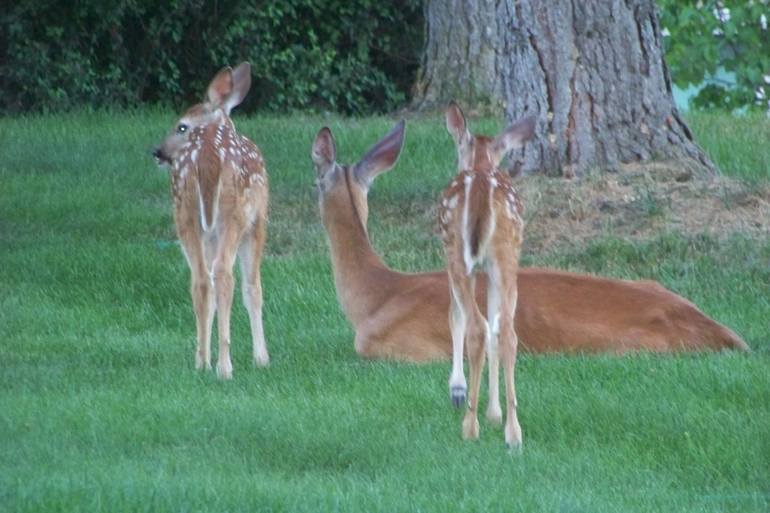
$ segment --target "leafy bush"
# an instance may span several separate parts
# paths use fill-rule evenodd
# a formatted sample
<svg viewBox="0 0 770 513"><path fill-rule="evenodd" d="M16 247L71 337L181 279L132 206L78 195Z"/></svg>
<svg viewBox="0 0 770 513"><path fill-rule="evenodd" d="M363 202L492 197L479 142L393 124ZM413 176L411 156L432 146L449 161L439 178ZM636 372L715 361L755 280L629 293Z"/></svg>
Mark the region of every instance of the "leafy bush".
<svg viewBox="0 0 770 513"><path fill-rule="evenodd" d="M658 0L661 11L661 24L665 38L666 56L674 82L681 87L707 83L693 99L694 107L732 109L748 106L753 106L770 110L770 6L768 0L744 0L729 2L710 0L687 1L675 0ZM720 69L735 75L734 81L714 79Z"/></svg>
<svg viewBox="0 0 770 513"><path fill-rule="evenodd" d="M187 103L200 97L210 77L224 64L249 60L253 67L253 86L244 108L251 110L327 109L347 113L365 113L391 110L403 102L417 67L422 37L422 13L420 0L381 2L374 0L267 0L263 1L147 0L35 0L15 3L0 16L0 88L0 108L5 112L67 109L83 105L134 105L140 103Z"/></svg>
<svg viewBox="0 0 770 513"><path fill-rule="evenodd" d="M393 110L403 103L416 74L422 45L423 20L420 0L381 2L374 0L219 0L215 2L203 0L24 0L10 4L0 14L0 112L49 111L84 106L128 106L144 103L186 104L199 98L207 81L222 64L249 60L253 66L253 88L243 108L278 111L298 109L332 110L352 115ZM699 1L659 0L667 59L677 86L708 83L693 100L696 107L731 109L748 105L770 109L770 0ZM720 69L735 75L734 84L713 78Z"/></svg>

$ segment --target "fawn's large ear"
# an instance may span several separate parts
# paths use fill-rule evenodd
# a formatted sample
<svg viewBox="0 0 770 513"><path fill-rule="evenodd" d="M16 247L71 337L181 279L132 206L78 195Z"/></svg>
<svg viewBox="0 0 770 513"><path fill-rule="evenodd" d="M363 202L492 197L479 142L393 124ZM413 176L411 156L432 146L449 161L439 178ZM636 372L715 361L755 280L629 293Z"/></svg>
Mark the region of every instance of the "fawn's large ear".
<svg viewBox="0 0 770 513"><path fill-rule="evenodd" d="M472 142L473 138L467 127L465 116L459 106L453 101L447 106L446 113L446 124L447 130L452 137L456 146L458 159L457 166L457 170L464 170L471 167L473 159L473 149Z"/></svg>
<svg viewBox="0 0 770 513"><path fill-rule="evenodd" d="M227 98L231 93L233 89L233 73L231 67L225 67L217 73L208 86L206 97L206 101L211 104L214 108L218 108L222 106Z"/></svg>
<svg viewBox="0 0 770 513"><path fill-rule="evenodd" d="M318 174L322 175L335 164L336 158L336 145L331 130L327 127L323 127L318 133L312 146L311 157L314 165Z"/></svg>
<svg viewBox="0 0 770 513"><path fill-rule="evenodd" d="M458 147L466 140L469 139L469 134L467 128L465 116L459 106L453 101L447 106L446 113L446 126L449 133Z"/></svg>
<svg viewBox="0 0 770 513"><path fill-rule="evenodd" d="M528 115L516 121L501 133L493 140L490 151L494 166L497 167L505 155L510 151L522 146L533 136L536 122L536 117L533 115Z"/></svg>
<svg viewBox="0 0 770 513"><path fill-rule="evenodd" d="M249 62L242 62L231 72L232 80L232 88L231 92L224 101L223 110L229 115L231 110L241 103L249 91L251 84L251 70Z"/></svg>
<svg viewBox="0 0 770 513"><path fill-rule="evenodd" d="M251 82L250 64L247 62L243 62L234 69L226 67L219 71L216 76L212 79L207 91L206 101L210 103L214 108L222 108L228 116L231 110L242 102L250 88Z"/></svg>
<svg viewBox="0 0 770 513"><path fill-rule="evenodd" d="M364 187L368 188L370 184L378 175L392 167L398 159L403 146L405 131L405 121L402 120L391 129L389 133L369 149L362 159L354 166L355 177Z"/></svg>

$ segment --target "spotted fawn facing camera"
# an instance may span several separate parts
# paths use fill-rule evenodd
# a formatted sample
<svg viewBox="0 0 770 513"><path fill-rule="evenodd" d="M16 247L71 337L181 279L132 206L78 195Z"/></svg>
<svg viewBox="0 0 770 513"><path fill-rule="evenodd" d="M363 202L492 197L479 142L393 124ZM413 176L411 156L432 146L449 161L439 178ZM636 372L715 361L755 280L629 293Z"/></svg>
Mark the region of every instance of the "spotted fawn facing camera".
<svg viewBox="0 0 770 513"><path fill-rule="evenodd" d="M224 68L211 80L204 101L184 111L171 132L153 152L157 162L170 168L176 230L191 271L191 295L196 318L197 338L195 361L197 369L211 369L210 339L214 315L218 311L219 354L216 370L219 378L230 379L233 371L230 355L230 318L234 287L233 266L237 255L241 266L243 302L249 314L253 341L253 358L256 365L265 367L269 362L262 321L262 295L260 267L266 235L268 196L268 180L262 155L254 143L237 132L230 116L231 110L242 102L251 85L250 65L244 62L234 69Z"/></svg>
<svg viewBox="0 0 770 513"><path fill-rule="evenodd" d="M527 117L515 123L496 137L474 136L467 129L464 115L458 106L452 102L446 112L447 128L456 145L458 154L458 174L444 191L439 210L439 224L446 257L450 288L449 318L452 341L452 369L449 381L451 401L458 408L467 400L467 409L462 425L463 438L476 439L480 435L477 413L480 384L486 352L489 360L489 399L487 416L492 422L501 423L502 414L499 402L498 345L505 372L505 387L507 414L504 430L505 444L516 449L521 446L522 435L517 416L517 404L514 383L514 371L517 347L517 338L514 325L517 297L517 274L523 228L522 207L508 175L498 169L499 163L508 152L526 142L533 134L535 118ZM477 268L487 276L486 318L481 312L475 296L475 272ZM466 342L470 368L470 391L468 395L463 365L464 349Z"/></svg>

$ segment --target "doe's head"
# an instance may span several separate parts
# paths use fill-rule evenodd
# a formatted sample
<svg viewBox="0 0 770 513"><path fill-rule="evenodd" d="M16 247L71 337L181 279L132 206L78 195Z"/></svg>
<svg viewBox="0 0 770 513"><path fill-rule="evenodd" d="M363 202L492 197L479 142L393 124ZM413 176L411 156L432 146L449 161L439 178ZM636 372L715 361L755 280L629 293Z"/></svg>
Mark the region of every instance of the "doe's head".
<svg viewBox="0 0 770 513"><path fill-rule="evenodd" d="M175 161L184 145L189 141L195 129L213 123L221 123L228 119L232 109L241 103L250 89L251 81L250 63L244 62L233 69L226 67L219 71L209 84L203 102L192 106L185 111L177 121L174 127L162 142L152 151L158 165L171 165Z"/></svg>
<svg viewBox="0 0 770 513"><path fill-rule="evenodd" d="M339 164L336 160L336 144L331 130L324 126L318 133L312 146L311 156L316 174L316 183L319 195L319 202L324 222L331 221L331 216L337 215L345 217L351 213L350 208L343 205L351 202L365 228L368 215L367 193L374 179L394 166L402 150L405 132L405 121L401 120L387 134L371 147L358 162L352 165Z"/></svg>

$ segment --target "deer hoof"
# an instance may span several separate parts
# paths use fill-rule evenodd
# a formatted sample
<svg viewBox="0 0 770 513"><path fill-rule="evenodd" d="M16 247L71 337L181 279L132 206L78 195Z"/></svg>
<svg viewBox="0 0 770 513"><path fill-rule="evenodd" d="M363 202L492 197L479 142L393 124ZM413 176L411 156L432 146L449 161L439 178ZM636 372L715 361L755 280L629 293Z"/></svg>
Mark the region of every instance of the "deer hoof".
<svg viewBox="0 0 770 513"><path fill-rule="evenodd" d="M512 454L518 455L522 454L522 444L521 442L517 442L513 443L506 442L505 444L505 448Z"/></svg>
<svg viewBox="0 0 770 513"><path fill-rule="evenodd" d="M254 365L257 367L268 367L269 365L269 357L267 353L263 353L265 354L260 354L255 356L254 359Z"/></svg>
<svg viewBox="0 0 770 513"><path fill-rule="evenodd" d="M451 387L450 392L452 404L456 408L462 407L466 400L466 387L461 385L456 385Z"/></svg>
<svg viewBox="0 0 770 513"><path fill-rule="evenodd" d="M232 365L230 361L224 361L220 360L217 365L217 378L224 380L228 380L232 379Z"/></svg>
<svg viewBox="0 0 770 513"><path fill-rule="evenodd" d="M468 440L478 440L480 432L480 428L478 420L475 415L473 415L468 412L463 420L462 427L462 433L463 439Z"/></svg>
<svg viewBox="0 0 770 513"><path fill-rule="evenodd" d="M209 360L202 356L197 352L196 353L195 362L195 366L196 370L211 370L211 364Z"/></svg>
<svg viewBox="0 0 770 513"><path fill-rule="evenodd" d="M516 419L509 419L505 429L505 442L506 448L512 452L521 453L522 447L522 432L519 424Z"/></svg>

